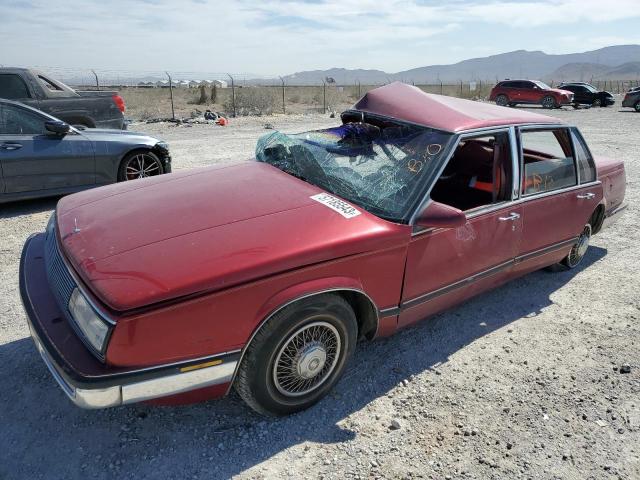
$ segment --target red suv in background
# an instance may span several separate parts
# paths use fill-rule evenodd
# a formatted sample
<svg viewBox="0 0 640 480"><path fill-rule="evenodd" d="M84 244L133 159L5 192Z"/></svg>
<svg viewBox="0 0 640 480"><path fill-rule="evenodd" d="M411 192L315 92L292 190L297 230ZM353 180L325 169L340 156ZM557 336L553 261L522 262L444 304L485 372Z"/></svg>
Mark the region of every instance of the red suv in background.
<svg viewBox="0 0 640 480"><path fill-rule="evenodd" d="M489 99L498 105L503 106L514 106L518 104L539 104L548 109L556 108L573 103L574 94L567 90L555 89L550 87L543 82L539 81L521 80L507 80L498 83L492 90Z"/></svg>

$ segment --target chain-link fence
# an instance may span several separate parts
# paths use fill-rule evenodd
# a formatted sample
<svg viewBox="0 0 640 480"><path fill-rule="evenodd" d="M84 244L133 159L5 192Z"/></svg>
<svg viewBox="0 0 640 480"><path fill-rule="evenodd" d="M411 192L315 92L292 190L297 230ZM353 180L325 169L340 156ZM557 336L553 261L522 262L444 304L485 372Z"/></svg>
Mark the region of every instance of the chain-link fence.
<svg viewBox="0 0 640 480"><path fill-rule="evenodd" d="M219 112L230 117L253 115L288 114L303 114L334 111L339 112L348 108L368 91L381 85L364 85L357 81L350 84L341 84L320 78L317 85L291 85L284 79L256 79L254 75L207 72L189 72L94 70L85 70L44 67L38 68L77 89L118 90L125 100L128 117L134 120L146 120L171 118L180 119L200 116L207 110ZM487 80L440 82L414 85L426 92L477 100L486 99L496 82ZM589 82L599 89L621 94L640 84L638 80L593 80ZM560 81L549 81L550 86L559 85Z"/></svg>

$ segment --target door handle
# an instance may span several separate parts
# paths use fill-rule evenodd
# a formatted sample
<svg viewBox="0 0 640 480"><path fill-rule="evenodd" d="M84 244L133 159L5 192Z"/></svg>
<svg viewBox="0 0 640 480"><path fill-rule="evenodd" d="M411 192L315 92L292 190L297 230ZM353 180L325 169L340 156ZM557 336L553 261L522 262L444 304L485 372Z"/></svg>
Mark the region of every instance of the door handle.
<svg viewBox="0 0 640 480"><path fill-rule="evenodd" d="M520 218L520 215L514 212L513 212L507 217L499 217L498 219L501 221L514 221L519 218Z"/></svg>
<svg viewBox="0 0 640 480"><path fill-rule="evenodd" d="M590 192L583 194L579 194L578 193L577 198L582 199L591 199L595 197L595 194Z"/></svg>
<svg viewBox="0 0 640 480"><path fill-rule="evenodd" d="M0 149L11 151L20 149L21 147L22 149L22 144L16 143L4 143L0 145Z"/></svg>

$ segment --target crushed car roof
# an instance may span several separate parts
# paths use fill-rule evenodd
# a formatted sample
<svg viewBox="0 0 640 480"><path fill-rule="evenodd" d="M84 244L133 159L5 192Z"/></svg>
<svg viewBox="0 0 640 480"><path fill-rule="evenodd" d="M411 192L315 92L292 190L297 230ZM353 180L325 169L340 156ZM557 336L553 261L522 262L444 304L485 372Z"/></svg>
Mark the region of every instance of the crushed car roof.
<svg viewBox="0 0 640 480"><path fill-rule="evenodd" d="M563 123L559 119L535 113L507 107L502 107L491 104L452 97L427 93L416 87L399 82L395 82L367 92L354 106L351 110L374 114L450 132L457 132L474 129L517 124L554 124Z"/></svg>

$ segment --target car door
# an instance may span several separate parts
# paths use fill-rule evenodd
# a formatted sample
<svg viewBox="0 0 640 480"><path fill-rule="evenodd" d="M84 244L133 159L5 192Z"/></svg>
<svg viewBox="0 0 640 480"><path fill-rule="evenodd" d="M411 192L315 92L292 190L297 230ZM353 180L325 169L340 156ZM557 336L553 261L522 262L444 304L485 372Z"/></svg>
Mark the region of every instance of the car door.
<svg viewBox="0 0 640 480"><path fill-rule="evenodd" d="M582 86L571 86L571 88L566 88L574 93L574 102L581 104L592 104L592 95L590 91L586 87Z"/></svg>
<svg viewBox="0 0 640 480"><path fill-rule="evenodd" d="M463 227L445 229L441 228L415 232L409 244L399 320L399 327L406 326L500 283L507 278L519 249L519 244L522 232L522 206L512 201L513 190L517 188L512 178L518 178L516 152L512 144L514 136L504 131L506 140L504 151L511 166L505 199L466 211L467 222ZM437 199L433 189L430 196Z"/></svg>
<svg viewBox="0 0 640 480"><path fill-rule="evenodd" d="M579 169L576 157L584 156L584 148L571 132L569 127L542 128L538 127L523 127L518 130L521 156L521 203L524 221L521 245L521 251L516 260L516 271L533 270L560 260L568 253L602 199L603 193L601 184L596 179L594 166L586 168L581 164Z"/></svg>
<svg viewBox="0 0 640 480"><path fill-rule="evenodd" d="M524 86L524 90L527 101L527 103L535 104L540 103L541 99L545 96L544 92L539 86L532 82L527 81L523 82Z"/></svg>
<svg viewBox="0 0 640 480"><path fill-rule="evenodd" d="M67 189L95 184L95 165L93 144L80 133L74 130L65 135L58 135L48 132L45 127L45 122L51 119L35 111L12 103L0 103L0 158L5 186L5 194L35 191L46 189Z"/></svg>
<svg viewBox="0 0 640 480"><path fill-rule="evenodd" d="M512 81L514 82L510 82L509 95L508 93L509 98L513 100L513 103L527 102L526 101L523 96L522 82L516 81Z"/></svg>

